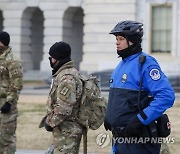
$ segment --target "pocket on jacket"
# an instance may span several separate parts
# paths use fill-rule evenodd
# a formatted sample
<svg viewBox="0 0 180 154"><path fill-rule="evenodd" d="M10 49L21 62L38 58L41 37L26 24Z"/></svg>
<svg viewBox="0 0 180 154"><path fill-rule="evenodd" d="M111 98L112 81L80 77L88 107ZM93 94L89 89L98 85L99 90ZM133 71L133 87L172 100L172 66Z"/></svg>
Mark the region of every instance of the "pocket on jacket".
<svg viewBox="0 0 180 154"><path fill-rule="evenodd" d="M133 111L137 111L138 109L138 104L133 102L129 100L127 101L127 105L129 108L130 109Z"/></svg>

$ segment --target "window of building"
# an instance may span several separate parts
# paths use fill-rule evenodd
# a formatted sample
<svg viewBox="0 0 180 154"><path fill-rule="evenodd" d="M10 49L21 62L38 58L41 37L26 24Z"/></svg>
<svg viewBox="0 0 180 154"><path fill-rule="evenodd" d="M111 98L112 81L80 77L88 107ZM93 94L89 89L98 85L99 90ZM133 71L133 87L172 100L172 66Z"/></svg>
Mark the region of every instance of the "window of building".
<svg viewBox="0 0 180 154"><path fill-rule="evenodd" d="M152 53L170 53L171 51L171 45L172 27L172 6L168 5L162 5L160 6L153 6L152 9L152 16L151 35L152 33L151 41L151 45Z"/></svg>

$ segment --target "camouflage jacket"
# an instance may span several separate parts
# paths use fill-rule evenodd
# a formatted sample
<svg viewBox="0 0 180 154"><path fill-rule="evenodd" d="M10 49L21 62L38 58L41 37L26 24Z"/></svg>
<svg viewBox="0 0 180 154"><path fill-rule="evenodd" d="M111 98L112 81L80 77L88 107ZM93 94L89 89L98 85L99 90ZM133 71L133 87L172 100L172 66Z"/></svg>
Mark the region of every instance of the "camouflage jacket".
<svg viewBox="0 0 180 154"><path fill-rule="evenodd" d="M47 116L46 120L47 124L53 127L60 125L63 121L75 121L76 112L78 111L79 107L79 102L82 92L82 82L80 79L76 78L71 74L73 73L74 74L79 73L74 67L73 61L71 61L66 63L62 66L59 69L53 76L53 81L49 95L47 103ZM68 74L68 72L71 72L71 73Z"/></svg>
<svg viewBox="0 0 180 154"><path fill-rule="evenodd" d="M23 76L22 71L21 62L16 59L13 55L11 49L11 47L6 48L8 49L4 49L0 55L0 99L5 99L5 102L8 102L13 103L14 100L18 100L19 95L21 88L22 90L23 82ZM3 105L1 101L0 100L0 105Z"/></svg>

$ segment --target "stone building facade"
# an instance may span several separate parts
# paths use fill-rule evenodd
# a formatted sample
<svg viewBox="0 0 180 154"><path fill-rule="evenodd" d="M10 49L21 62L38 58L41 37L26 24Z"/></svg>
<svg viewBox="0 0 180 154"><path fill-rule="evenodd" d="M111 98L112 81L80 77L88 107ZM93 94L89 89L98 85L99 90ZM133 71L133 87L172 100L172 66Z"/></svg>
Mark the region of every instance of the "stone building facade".
<svg viewBox="0 0 180 154"><path fill-rule="evenodd" d="M180 4L179 0L0 0L0 31L4 30L9 32L11 36L11 45L13 48L13 52L22 60L24 71L35 70L45 71L49 70L48 51L50 47L54 42L63 40L71 44L72 48L72 57L75 61L76 67L83 71L91 72L114 68L120 59L117 58L114 36L108 34L113 27L120 21L125 20L136 20L144 23L143 50L147 53L151 54L156 57L165 72L176 73L180 72L180 42L180 14Z"/></svg>

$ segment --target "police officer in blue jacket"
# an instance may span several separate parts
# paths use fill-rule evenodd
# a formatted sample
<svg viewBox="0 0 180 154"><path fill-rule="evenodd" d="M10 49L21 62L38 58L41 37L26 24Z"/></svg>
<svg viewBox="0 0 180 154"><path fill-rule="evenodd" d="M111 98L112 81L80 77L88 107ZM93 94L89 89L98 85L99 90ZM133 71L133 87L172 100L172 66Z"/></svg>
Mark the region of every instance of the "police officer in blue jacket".
<svg viewBox="0 0 180 154"><path fill-rule="evenodd" d="M104 126L106 130L111 130L114 138L117 137L137 137L152 136L150 126L151 122L152 123L159 117L169 108L173 105L175 98L174 92L167 78L161 69L156 59L147 54L142 51L141 45L143 33L143 24L135 21L122 21L115 26L110 33L116 36L117 53L122 59L113 72L111 77L110 84L109 100L105 119ZM160 150L160 144L156 143L146 142L148 143L140 143L138 144L133 142L129 143L118 143L116 139L114 145L114 150L116 154L159 154ZM146 57L142 60L140 60L140 57Z"/></svg>

